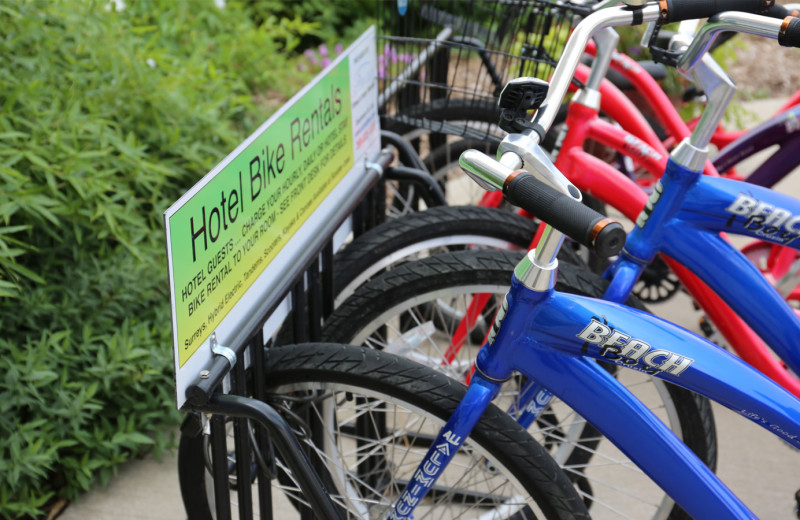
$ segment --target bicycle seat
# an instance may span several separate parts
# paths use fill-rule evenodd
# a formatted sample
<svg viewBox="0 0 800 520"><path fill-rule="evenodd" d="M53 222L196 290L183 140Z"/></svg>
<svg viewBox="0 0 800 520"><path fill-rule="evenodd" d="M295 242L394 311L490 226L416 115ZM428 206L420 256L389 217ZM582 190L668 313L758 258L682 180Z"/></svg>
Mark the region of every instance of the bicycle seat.
<svg viewBox="0 0 800 520"><path fill-rule="evenodd" d="M667 72L666 67L662 64L649 60L637 61L655 80L660 81L666 78ZM612 69L609 69L606 78L622 91L635 89L633 85L619 73ZM587 55L582 58L583 63L590 66L593 62L593 58Z"/></svg>

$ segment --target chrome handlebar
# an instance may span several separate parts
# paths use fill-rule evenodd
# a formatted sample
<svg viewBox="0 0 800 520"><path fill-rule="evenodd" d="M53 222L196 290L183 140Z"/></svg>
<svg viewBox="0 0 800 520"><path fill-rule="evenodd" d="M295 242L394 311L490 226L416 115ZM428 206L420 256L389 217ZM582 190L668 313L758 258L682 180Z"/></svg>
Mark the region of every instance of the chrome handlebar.
<svg viewBox="0 0 800 520"><path fill-rule="evenodd" d="M739 32L778 40L784 20L746 13L732 11L718 14L713 20L705 23L679 61L678 68L682 73L689 73L698 63L711 45L718 34L729 31Z"/></svg>

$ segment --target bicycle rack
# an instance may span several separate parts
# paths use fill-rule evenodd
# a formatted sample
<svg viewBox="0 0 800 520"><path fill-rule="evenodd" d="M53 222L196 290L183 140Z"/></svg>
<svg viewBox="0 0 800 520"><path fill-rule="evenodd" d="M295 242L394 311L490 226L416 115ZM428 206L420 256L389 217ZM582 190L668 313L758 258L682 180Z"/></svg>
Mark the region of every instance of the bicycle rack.
<svg viewBox="0 0 800 520"><path fill-rule="evenodd" d="M210 415L211 447L217 520L231 519L225 420L233 417L236 482L252 482L254 476L258 481L258 500L261 518L272 518L271 475L265 473L263 467L258 467L253 476L250 461L253 448L248 430L248 419L262 426L255 429L255 442L260 453L272 453L272 446L290 468L312 509L301 511L301 518L338 518L339 514L324 486L286 420L275 409L265 402L264 349L270 345L264 341L263 326L287 296L291 294L292 310L284 325L291 325L294 343L321 341L322 321L333 312L333 234L348 217L352 217L352 232L357 236L380 223L386 211L385 188L380 179L409 181L422 188L422 197L430 205L445 204L442 191L407 144L396 134L382 132L383 145L394 145L401 160L413 166L390 166L396 155L385 147L375 164L370 165L372 182L364 185L362 193L353 194L349 204L343 204L339 214L316 239L313 247L307 249L304 257L296 259L296 268L292 276L270 296L270 309L251 330L246 341L234 347L217 347L213 361L187 389L187 403L183 410ZM253 499L251 486L236 486L240 519L253 518ZM230 383L230 393L225 393L220 390L227 377ZM251 368L249 379L243 361L249 358ZM202 424L198 421L189 427L199 430Z"/></svg>
<svg viewBox="0 0 800 520"><path fill-rule="evenodd" d="M236 488L240 519L248 519L254 516L253 489L248 483L257 483L258 512L263 519L273 519L271 485L275 472L265 464L252 465L251 455L271 457L277 452L282 462L288 466L310 507L301 507L301 518L339 519L340 513L288 422L267 400L264 351L274 341L264 336L265 325L279 308L283 314L287 298L291 301L291 310L282 325L291 329L294 343L321 341L322 323L333 311L335 294L333 280L334 234L349 217L353 234L357 236L380 223L386 213L386 189L382 179L414 185L428 207L446 204L443 190L427 170L414 147L397 134L381 131L381 140L384 147L375 162L367 164L366 179L355 192L345 195L335 214L307 242L302 254L293 259L293 268L273 287L258 308L267 310L260 318L247 321L247 334L237 334L236 345L219 346L212 336L213 359L186 390L186 401L181 410L193 412L182 428L185 434L200 435L204 427L201 414L209 416L210 448L216 519L223 520L231 519L231 489ZM437 66L429 70L447 71L447 52L439 49L430 56ZM232 418L235 466L230 466L226 423ZM403 98L416 98L413 86L406 85L399 89ZM446 82L446 71L430 75L442 83ZM246 484L231 486L232 469L235 473L235 482ZM446 137L437 135L432 138L443 141ZM190 499L182 488L185 503ZM394 165L395 151L399 164ZM312 439L315 427L311 423Z"/></svg>
<svg viewBox="0 0 800 520"><path fill-rule="evenodd" d="M287 295L291 294L293 310L286 322L291 324L295 342L320 341L322 320L333 311L333 233L348 217L352 215L353 233L357 235L378 224L385 211L385 196L382 183L376 183L380 170L389 173L394 155L384 149L376 165L371 166L373 179L356 198L356 204L343 205L339 221L330 223L328 233L319 235L314 247L306 250L305 258L298 258L296 272L283 289L274 293L272 307L249 334L246 342L231 348L237 362L231 363L228 356L216 354L212 363L188 389L185 410L213 415L210 421L216 509L216 519L231 519L225 423L228 416L234 418L234 441L236 457L236 476L238 482L251 482L253 477L250 466L251 440L248 431L248 418L263 427L256 429L255 439L262 453L270 453L272 444L298 479L298 484L319 518L339 518L338 512L286 420L272 407L264 402L265 396L263 325ZM270 478L259 468L256 473L261 518L271 518ZM253 518L251 486L236 486L241 518ZM251 359L252 374L249 384L243 360ZM230 393L222 393L220 389L226 377L230 377Z"/></svg>

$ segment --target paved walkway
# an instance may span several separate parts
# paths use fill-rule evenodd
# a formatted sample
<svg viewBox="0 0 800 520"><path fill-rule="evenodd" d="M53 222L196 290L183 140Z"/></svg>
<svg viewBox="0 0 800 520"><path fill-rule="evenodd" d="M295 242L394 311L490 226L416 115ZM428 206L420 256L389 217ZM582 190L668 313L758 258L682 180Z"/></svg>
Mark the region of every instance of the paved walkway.
<svg viewBox="0 0 800 520"><path fill-rule="evenodd" d="M719 454L718 476L762 519L792 519L792 495L800 486L800 452L754 424L719 406L715 406L715 417L718 430ZM124 465L106 488L96 488L68 506L59 520L161 520L185 518L177 480L177 463L174 456L167 456L160 463L152 459L137 460ZM276 515L278 519L290 518L288 511L286 516Z"/></svg>
<svg viewBox="0 0 800 520"><path fill-rule="evenodd" d="M63 514L59 516L59 520L94 520L175 519L186 518L180 496L177 474L177 460L175 454L166 454L161 462L151 458L129 462L121 467L118 475L112 479L106 488L97 487L66 508Z"/></svg>
<svg viewBox="0 0 800 520"><path fill-rule="evenodd" d="M792 519L793 494L800 486L800 452L754 424L717 405L715 409L719 443L719 477L760 517L766 519ZM165 456L161 463L151 459L133 461L121 467L118 476L112 479L108 487L94 489L69 506L59 518L63 520L92 520L177 519L185 517L178 487L176 461L175 456ZM684 294L652 311L699 333L697 325L700 314L693 310L691 302ZM758 101L745 105L758 114L771 114L779 103L775 101ZM796 172L778 186L783 192L800 193L800 176ZM276 513L276 518L288 518L292 512Z"/></svg>

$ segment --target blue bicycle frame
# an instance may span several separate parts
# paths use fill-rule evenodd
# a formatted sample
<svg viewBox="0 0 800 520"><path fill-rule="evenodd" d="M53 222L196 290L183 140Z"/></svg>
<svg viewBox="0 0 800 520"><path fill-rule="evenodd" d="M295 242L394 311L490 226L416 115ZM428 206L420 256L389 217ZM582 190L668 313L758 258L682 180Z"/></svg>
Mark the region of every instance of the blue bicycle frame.
<svg viewBox="0 0 800 520"><path fill-rule="evenodd" d="M729 304L733 309L795 372L800 373L800 353L796 338L800 337L800 323L794 311L754 265L718 233L724 231L746 235L797 249L800 245L800 201L768 189L739 181L708 177L684 168L670 160L666 171L637 222L637 227L630 233L623 253L606 274L612 283L603 299L619 302L625 301L645 264L658 252L668 255L695 273Z"/></svg>
<svg viewBox="0 0 800 520"><path fill-rule="evenodd" d="M770 431L800 449L800 401L747 364L700 337L666 321L612 302L597 300L553 291L537 292L527 288L514 275L504 308L508 311L497 316L497 330L477 356L475 376L466 397L441 432L425 459L431 468L443 467L449 460L443 452L452 453L468 435L505 380L516 370L537 383L529 393L533 395L542 387L561 399L600 431L694 518L756 518L681 441L612 375L592 360L614 363L625 368L645 372L711 398ZM644 246L660 236L664 243L674 230L652 230L664 220L681 227L682 245L674 239L666 250L680 260L698 245L725 248L723 259L736 252L732 265L740 261L756 279L764 278L726 242L712 234L712 229L744 227L742 215L720 219L741 198L738 189L744 183L703 177L670 161L660 198L631 235L634 239L611 271L616 274L610 290L619 290L619 279L631 286L629 272L643 267L632 255L653 256ZM434 474L420 472L396 503L391 518L407 518L427 487L433 485ZM746 185L747 196L783 208L797 207L784 197ZM699 216L706 229L689 226L687 217ZM678 210L681 195L674 186L679 186L689 204ZM713 277L723 278L728 267L719 267ZM787 306L778 296L775 307Z"/></svg>

